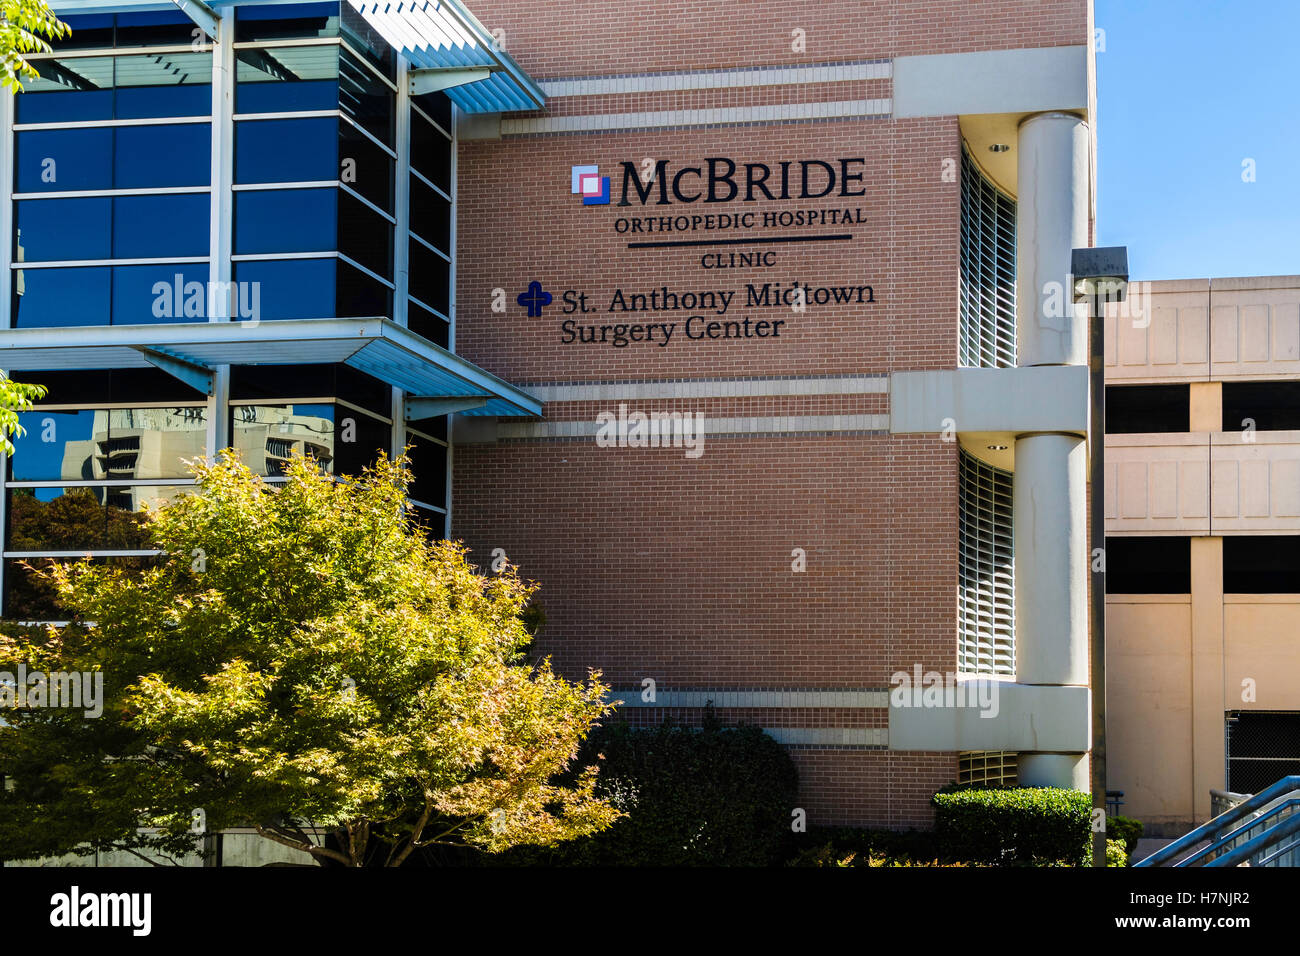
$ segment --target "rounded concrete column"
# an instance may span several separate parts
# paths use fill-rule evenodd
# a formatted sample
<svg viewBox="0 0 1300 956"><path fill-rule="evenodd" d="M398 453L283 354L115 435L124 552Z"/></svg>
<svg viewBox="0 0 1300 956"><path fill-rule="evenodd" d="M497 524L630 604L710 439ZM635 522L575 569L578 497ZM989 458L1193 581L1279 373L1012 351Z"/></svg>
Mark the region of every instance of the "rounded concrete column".
<svg viewBox="0 0 1300 956"><path fill-rule="evenodd" d="M1017 236L1017 337L1018 365L1025 366L1052 364L1087 364L1088 351L1086 305L1074 303L1070 278L1072 249L1089 246L1088 225L1090 202L1090 133L1085 120L1072 114L1051 111L1027 117L1020 125L1018 139Z"/></svg>
<svg viewBox="0 0 1300 956"><path fill-rule="evenodd" d="M1013 490L1013 530L1015 565L1016 674L1019 684L1084 685L1089 683L1086 510L1086 442L1082 436L1059 434L1032 434L1016 438Z"/></svg>

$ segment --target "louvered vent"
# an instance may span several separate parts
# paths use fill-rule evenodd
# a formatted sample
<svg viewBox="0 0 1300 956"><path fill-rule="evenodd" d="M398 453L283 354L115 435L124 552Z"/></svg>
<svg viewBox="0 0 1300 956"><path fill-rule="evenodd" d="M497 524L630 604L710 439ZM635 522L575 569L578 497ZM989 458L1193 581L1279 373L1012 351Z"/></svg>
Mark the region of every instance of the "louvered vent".
<svg viewBox="0 0 1300 956"><path fill-rule="evenodd" d="M988 465L963 450L960 454L959 576L958 615L959 668L962 672L1010 676L1015 674L1014 573L1012 527L1012 474Z"/></svg>
<svg viewBox="0 0 1300 956"><path fill-rule="evenodd" d="M959 294L959 365L963 367L1015 367L1016 360L1016 203L986 178L963 145L961 177L961 228Z"/></svg>

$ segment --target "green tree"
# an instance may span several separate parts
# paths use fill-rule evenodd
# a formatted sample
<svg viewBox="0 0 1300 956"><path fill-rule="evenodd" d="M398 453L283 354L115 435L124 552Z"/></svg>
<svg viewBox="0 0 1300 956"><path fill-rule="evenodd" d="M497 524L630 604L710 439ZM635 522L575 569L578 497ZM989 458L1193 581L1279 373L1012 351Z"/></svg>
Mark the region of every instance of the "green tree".
<svg viewBox="0 0 1300 956"><path fill-rule="evenodd" d="M419 846L466 845L493 852L517 845L547 845L600 831L620 814L594 792L596 766L565 774L590 730L609 709L597 672L574 684L520 655L530 637L520 616L533 590L512 567L488 577L475 572L458 544L431 541L409 521L405 461L382 460L350 483L335 482L302 457L291 461L285 484L273 491L229 453L214 463L197 463L197 491L147 514L148 530L164 555L155 566L134 572L88 562L47 571L77 623L33 633L12 627L0 641L0 669L104 673L104 710L97 720L63 707L8 710L0 730L0 773L11 781L0 792L0 852L10 858L57 855L79 849L128 849L145 856L193 852L195 809L210 831L250 825L267 839L304 851L323 865L401 865Z"/></svg>
<svg viewBox="0 0 1300 956"><path fill-rule="evenodd" d="M15 382L0 372L0 451L12 455L15 450L10 437L16 434L21 437L25 432L20 422L18 413L30 409L35 401L45 396L47 392L45 386Z"/></svg>
<svg viewBox="0 0 1300 956"><path fill-rule="evenodd" d="M0 88L7 88L16 93L22 90L22 79L37 79L38 73L25 58L25 54L51 52L46 39L62 38L70 33L70 28L56 17L43 0L0 0Z"/></svg>

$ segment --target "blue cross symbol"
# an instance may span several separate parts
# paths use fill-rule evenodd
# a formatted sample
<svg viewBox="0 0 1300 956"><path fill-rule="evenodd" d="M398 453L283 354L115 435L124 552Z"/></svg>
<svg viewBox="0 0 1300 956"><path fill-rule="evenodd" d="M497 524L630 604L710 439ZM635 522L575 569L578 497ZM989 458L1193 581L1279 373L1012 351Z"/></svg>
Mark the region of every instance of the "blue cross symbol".
<svg viewBox="0 0 1300 956"><path fill-rule="evenodd" d="M544 290L539 282L535 280L529 283L528 290L517 297L518 304L527 308L529 317L541 317L543 308L552 302L552 295Z"/></svg>

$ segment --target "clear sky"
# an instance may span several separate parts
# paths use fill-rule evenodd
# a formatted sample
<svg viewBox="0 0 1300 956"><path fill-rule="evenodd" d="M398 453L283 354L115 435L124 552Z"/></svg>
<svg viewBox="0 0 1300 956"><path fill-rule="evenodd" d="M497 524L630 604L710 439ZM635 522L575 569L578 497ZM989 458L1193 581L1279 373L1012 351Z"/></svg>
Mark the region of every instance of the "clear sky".
<svg viewBox="0 0 1300 956"><path fill-rule="evenodd" d="M1128 245L1131 277L1144 280L1178 278L1300 274L1300 0L1095 0L1095 25L1104 32L1105 50L1098 50L1098 245ZM1243 182L1243 160L1254 160L1254 182Z"/></svg>

